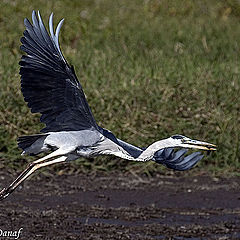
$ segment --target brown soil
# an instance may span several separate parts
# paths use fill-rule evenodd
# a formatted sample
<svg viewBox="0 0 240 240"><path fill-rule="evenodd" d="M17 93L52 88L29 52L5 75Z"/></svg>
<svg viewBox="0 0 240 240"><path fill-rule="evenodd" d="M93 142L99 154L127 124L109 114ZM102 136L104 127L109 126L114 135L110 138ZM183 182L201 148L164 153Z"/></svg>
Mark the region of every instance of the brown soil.
<svg viewBox="0 0 240 240"><path fill-rule="evenodd" d="M208 239L240 239L240 178L222 179L203 176L192 176L188 177L183 175L178 176L157 176L148 178L112 172L105 174L87 175L83 174L70 176L62 175L47 177L41 174L25 182L24 187L20 187L16 192L0 203L0 229L4 231L15 231L22 227L23 231L19 239L102 239L106 240L123 239L145 240L168 239L180 240L185 239L191 240ZM7 185L14 177L5 173L1 173L0 187Z"/></svg>

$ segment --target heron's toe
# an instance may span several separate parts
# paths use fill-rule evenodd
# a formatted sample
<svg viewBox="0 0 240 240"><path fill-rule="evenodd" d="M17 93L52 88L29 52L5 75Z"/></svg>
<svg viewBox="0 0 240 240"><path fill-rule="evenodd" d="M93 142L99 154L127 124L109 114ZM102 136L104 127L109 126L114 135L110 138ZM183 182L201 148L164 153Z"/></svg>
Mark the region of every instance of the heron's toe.
<svg viewBox="0 0 240 240"><path fill-rule="evenodd" d="M0 201L6 198L9 194L6 188L3 188L1 192L0 193Z"/></svg>

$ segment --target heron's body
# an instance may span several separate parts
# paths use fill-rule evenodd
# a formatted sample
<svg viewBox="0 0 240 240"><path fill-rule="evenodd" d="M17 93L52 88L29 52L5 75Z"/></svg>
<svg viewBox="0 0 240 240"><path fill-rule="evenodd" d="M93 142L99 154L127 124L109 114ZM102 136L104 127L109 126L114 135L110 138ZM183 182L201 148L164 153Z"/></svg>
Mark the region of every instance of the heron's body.
<svg viewBox="0 0 240 240"><path fill-rule="evenodd" d="M81 150L90 146L94 146L98 143L100 143L103 136L99 132L92 130L84 130L80 131L69 131L53 132L37 135L21 137L24 138L29 138L29 142L24 144L20 136L19 142L19 146L24 150L23 154L27 154L36 155L43 152L48 152L52 150L61 149L68 149L68 152L71 152L81 156ZM32 142L30 141L32 137ZM92 157L91 155L87 157Z"/></svg>
<svg viewBox="0 0 240 240"><path fill-rule="evenodd" d="M58 38L63 21L62 19L56 29L55 34L53 27L53 13L49 19L49 34L44 25L39 12L37 17L35 11L32 12L32 25L26 18L24 21L26 28L24 35L21 39L22 44L21 49L27 54L22 56L20 63L21 89L25 100L33 113L37 112L41 114L41 122L45 123L46 127L41 130L41 134L19 137L18 142L19 147L23 150L23 154L36 155L44 152L49 154L31 163L10 186L2 191L0 195L0 199L6 198L22 182L36 170L39 168L53 164L74 160L80 157L90 158L101 155L113 155L127 160L140 161L154 161L176 170L187 170L196 164L203 157L198 151L187 156L187 148L193 148L203 150L215 150L215 145L208 143L190 139L181 135L176 135L169 138L157 141L145 148L136 147L115 137L110 131L102 128L96 123L90 108L86 100L85 95L72 66L69 66L62 53L59 45ZM175 151L175 147L183 149Z"/></svg>
<svg viewBox="0 0 240 240"><path fill-rule="evenodd" d="M23 154L36 155L43 152L47 152L55 150L63 151L61 155L69 154L72 157L67 160L74 160L80 157L90 158L95 157L99 155L114 155L121 158L129 160L140 161L145 161L154 160L154 156L155 152L160 151L159 147L158 145L154 151L154 144L150 145L149 147L144 150L142 149L126 143L115 137L110 131L101 128L102 132L93 130L95 129L89 129L91 130L73 131L49 132L50 133L28 136L24 136L19 138L19 146L24 149ZM161 140L162 144L162 149L169 146L169 142L167 138L163 140ZM172 147L178 147L173 145L172 145Z"/></svg>

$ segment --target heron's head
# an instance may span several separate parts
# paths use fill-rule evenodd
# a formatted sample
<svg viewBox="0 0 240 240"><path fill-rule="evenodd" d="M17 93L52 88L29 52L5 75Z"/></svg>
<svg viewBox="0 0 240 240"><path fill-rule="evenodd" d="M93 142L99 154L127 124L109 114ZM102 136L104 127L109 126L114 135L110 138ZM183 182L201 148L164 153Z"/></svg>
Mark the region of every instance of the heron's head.
<svg viewBox="0 0 240 240"><path fill-rule="evenodd" d="M189 138L182 135L173 135L167 140L171 141L172 144L178 147L188 148L195 149L205 150L212 151L216 150L216 145L209 143L201 141L195 140L193 140Z"/></svg>

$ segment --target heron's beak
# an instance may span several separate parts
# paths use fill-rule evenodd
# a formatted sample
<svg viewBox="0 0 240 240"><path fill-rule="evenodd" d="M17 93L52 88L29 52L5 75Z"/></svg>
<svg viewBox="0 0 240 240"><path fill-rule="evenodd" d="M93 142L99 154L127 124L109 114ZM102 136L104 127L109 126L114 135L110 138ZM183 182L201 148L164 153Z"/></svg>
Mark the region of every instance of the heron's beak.
<svg viewBox="0 0 240 240"><path fill-rule="evenodd" d="M183 140L182 142L182 146L184 146L186 148L193 148L203 150L211 151L215 151L217 146L213 144L209 143L196 140L186 139L188 140Z"/></svg>

